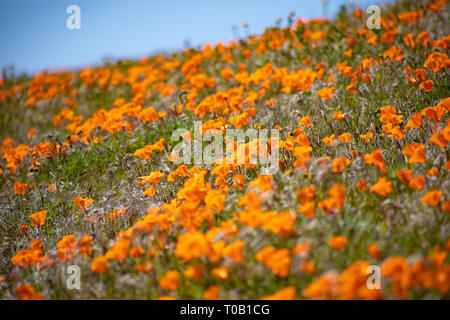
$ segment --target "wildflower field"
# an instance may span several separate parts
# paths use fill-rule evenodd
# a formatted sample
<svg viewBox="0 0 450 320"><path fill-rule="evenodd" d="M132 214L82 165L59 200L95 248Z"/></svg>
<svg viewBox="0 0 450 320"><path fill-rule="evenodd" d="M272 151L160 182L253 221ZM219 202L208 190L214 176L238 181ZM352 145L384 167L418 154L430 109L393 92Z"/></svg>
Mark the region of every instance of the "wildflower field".
<svg viewBox="0 0 450 320"><path fill-rule="evenodd" d="M334 19L301 20L289 16L265 32L240 39L131 60L108 62L84 69L26 75L4 69L0 81L0 299L450 299L450 76L450 3L445 0L403 1L381 5L381 28L368 29L366 9L343 7ZM194 136L214 128L225 150L245 150L245 163L232 162L236 153L217 155L215 163L196 162L175 150L180 141L192 142ZM231 142L222 134L228 129L278 130L279 136L265 140L266 152L279 155L275 174L262 174L262 164L250 161L258 138ZM379 268L381 286L373 288L367 285L374 266ZM79 288L73 288L70 276L79 274ZM178 142L171 137L179 129L184 130Z"/></svg>

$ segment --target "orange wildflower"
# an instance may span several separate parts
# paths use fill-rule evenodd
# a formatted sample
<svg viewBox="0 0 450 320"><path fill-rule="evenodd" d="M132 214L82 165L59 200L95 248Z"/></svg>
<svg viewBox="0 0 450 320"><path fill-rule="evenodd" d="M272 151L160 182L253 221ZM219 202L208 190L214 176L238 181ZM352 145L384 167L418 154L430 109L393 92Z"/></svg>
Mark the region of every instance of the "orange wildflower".
<svg viewBox="0 0 450 320"><path fill-rule="evenodd" d="M207 239L204 234L196 231L192 231L181 234L178 238L175 250L175 254L177 257L186 261L208 255L211 251L210 245Z"/></svg>
<svg viewBox="0 0 450 320"><path fill-rule="evenodd" d="M334 142L335 136L334 134L328 137L323 138L322 141L329 146L334 146Z"/></svg>
<svg viewBox="0 0 450 320"><path fill-rule="evenodd" d="M298 126L303 126L310 127L311 125L310 118L311 117L307 115L307 116L304 117L300 119L299 124L298 122Z"/></svg>
<svg viewBox="0 0 450 320"><path fill-rule="evenodd" d="M303 261L300 265L300 270L309 274L312 275L315 273L316 269L316 267L314 263L310 260L305 260L307 261Z"/></svg>
<svg viewBox="0 0 450 320"><path fill-rule="evenodd" d="M76 197L75 197L73 201L81 212L86 212L87 208L92 204L94 200L90 198Z"/></svg>
<svg viewBox="0 0 450 320"><path fill-rule="evenodd" d="M99 256L94 258L91 264L91 269L92 271L97 273L104 274L107 272L107 259L103 256Z"/></svg>
<svg viewBox="0 0 450 320"><path fill-rule="evenodd" d="M159 286L164 289L171 290L177 290L179 285L179 274L176 270L172 270L168 272L159 280Z"/></svg>
<svg viewBox="0 0 450 320"><path fill-rule="evenodd" d="M365 179L362 179L358 181L356 185L357 188L361 190L366 191L367 189L367 184Z"/></svg>
<svg viewBox="0 0 450 320"><path fill-rule="evenodd" d="M382 153L381 149L377 149L371 153L368 153L364 155L364 161L368 164L372 164L376 166L380 169L382 173L386 174L387 172L385 167L386 163L382 155Z"/></svg>
<svg viewBox="0 0 450 320"><path fill-rule="evenodd" d="M381 255L380 253L378 244L374 242L373 242L368 245L366 250L369 255L375 259L379 259Z"/></svg>
<svg viewBox="0 0 450 320"><path fill-rule="evenodd" d="M346 90L352 93L355 93L357 91L356 88L355 84L352 83L350 84L346 87Z"/></svg>
<svg viewBox="0 0 450 320"><path fill-rule="evenodd" d="M29 139L30 139L36 135L36 129L33 127L28 131L27 136Z"/></svg>
<svg viewBox="0 0 450 320"><path fill-rule="evenodd" d="M219 300L220 293L220 289L219 286L215 285L213 285L211 286L203 292L203 298L206 300Z"/></svg>
<svg viewBox="0 0 450 320"><path fill-rule="evenodd" d="M344 143L348 143L349 142L351 138L351 134L349 133L344 133L340 135L336 138Z"/></svg>
<svg viewBox="0 0 450 320"><path fill-rule="evenodd" d="M244 241L240 240L237 240L225 247L223 253L224 256L228 257L236 263L240 263L243 259L243 255Z"/></svg>
<svg viewBox="0 0 450 320"><path fill-rule="evenodd" d="M43 210L38 212L37 212L30 215L29 218L33 220L31 224L33 227L36 226L42 226L45 224L45 220L47 212L47 210Z"/></svg>
<svg viewBox="0 0 450 320"><path fill-rule="evenodd" d="M436 73L440 73L441 69L446 68L446 67L448 63L448 58L447 54L438 52L433 52L428 56L426 61L424 65L424 67L430 69L434 72Z"/></svg>
<svg viewBox="0 0 450 320"><path fill-rule="evenodd" d="M184 275L188 278L196 280L200 280L202 278L203 266L200 264L196 264L196 265L190 266L184 270Z"/></svg>
<svg viewBox="0 0 450 320"><path fill-rule="evenodd" d="M408 186L412 178L413 172L411 169L406 170L402 170L398 169L396 173L397 178L401 181L401 183L407 186Z"/></svg>
<svg viewBox="0 0 450 320"><path fill-rule="evenodd" d="M410 180L408 186L413 189L418 190L422 190L424 186L425 182L425 177L422 175L420 175L415 177Z"/></svg>
<svg viewBox="0 0 450 320"><path fill-rule="evenodd" d="M317 96L321 97L324 100L331 100L334 94L335 88L333 87L330 88L326 87L322 89L317 91Z"/></svg>
<svg viewBox="0 0 450 320"><path fill-rule="evenodd" d="M143 193L143 194L147 196L152 197L154 196L156 192L156 188L154 187L150 187L146 189Z"/></svg>
<svg viewBox="0 0 450 320"><path fill-rule="evenodd" d="M26 184L18 181L14 183L14 192L15 194L19 194L24 195L26 192L27 188L27 184Z"/></svg>
<svg viewBox="0 0 450 320"><path fill-rule="evenodd" d="M165 177L165 174L158 171L153 171L155 172L151 172L151 174L147 176L143 176L139 177L140 180L148 184L153 184L151 183L158 184L159 184L161 180L161 178Z"/></svg>
<svg viewBox="0 0 450 320"><path fill-rule="evenodd" d="M18 286L15 290L16 295L22 300L44 300L44 296L41 294L36 292L33 286L25 284L24 285Z"/></svg>
<svg viewBox="0 0 450 320"><path fill-rule="evenodd" d="M343 157L345 158L337 158L333 160L332 165L332 169L334 173L341 173L345 168L347 166L351 163L350 159Z"/></svg>
<svg viewBox="0 0 450 320"><path fill-rule="evenodd" d="M425 149L425 145L421 144L413 143L408 145L402 150L402 154L406 155L410 157L408 161L408 163L422 163L426 162Z"/></svg>
<svg viewBox="0 0 450 320"><path fill-rule="evenodd" d="M214 277L220 280L224 280L228 279L229 275L229 269L227 266L223 266L221 267L220 267L212 269L211 274Z"/></svg>
<svg viewBox="0 0 450 320"><path fill-rule="evenodd" d="M385 106L380 108L380 121L388 124L392 124L394 125L398 123L402 120L403 116L402 115L398 115L396 110L395 107L391 106Z"/></svg>
<svg viewBox="0 0 450 320"><path fill-rule="evenodd" d="M277 249L272 246L268 246L256 253L255 257L257 261L261 262L271 269L272 272L280 277L285 277L288 275L291 264L291 259L289 249L285 248Z"/></svg>
<svg viewBox="0 0 450 320"><path fill-rule="evenodd" d="M251 188L255 188L260 190L260 192L265 192L265 191L274 189L274 188L271 182L272 180L272 176L270 175L261 175L260 173L256 179L251 182L250 182L248 186Z"/></svg>
<svg viewBox="0 0 450 320"><path fill-rule="evenodd" d="M314 200L316 196L316 188L312 185L298 190L296 192L297 197L300 204L304 204L308 202L309 201Z"/></svg>
<svg viewBox="0 0 450 320"><path fill-rule="evenodd" d="M327 243L328 243L329 246L338 251L341 251L347 243L348 242L348 238L344 236L334 236L329 238Z"/></svg>
<svg viewBox="0 0 450 320"><path fill-rule="evenodd" d="M341 111L336 111L333 115L332 119L341 121L341 122L345 120L345 117L343 112Z"/></svg>
<svg viewBox="0 0 450 320"><path fill-rule="evenodd" d="M423 123L423 121L421 117L420 113L416 112L418 113L413 113L411 117L408 121L406 125L406 128L418 128L422 127Z"/></svg>
<svg viewBox="0 0 450 320"><path fill-rule="evenodd" d="M262 300L294 300L296 296L296 288L293 286L288 286L270 295L265 296L259 299Z"/></svg>
<svg viewBox="0 0 450 320"><path fill-rule="evenodd" d="M314 201L308 201L304 203L303 203L299 209L298 209L301 214L310 219L314 218L315 214L315 205Z"/></svg>
<svg viewBox="0 0 450 320"><path fill-rule="evenodd" d="M427 204L430 206L436 206L439 204L440 198L441 198L443 194L441 190L437 189L429 191L422 196L422 202Z"/></svg>
<svg viewBox="0 0 450 320"><path fill-rule="evenodd" d="M296 219L294 215L287 211L285 211L280 213L271 215L267 220L268 221L263 222L263 229L268 230L276 234L281 237L287 237L292 234L293 226Z"/></svg>
<svg viewBox="0 0 450 320"><path fill-rule="evenodd" d="M391 193L392 191L392 183L393 182L389 181L383 177L381 177L377 182L377 183L371 186L370 189L371 192L374 192L382 196L385 196Z"/></svg>
<svg viewBox="0 0 450 320"><path fill-rule="evenodd" d="M450 213L450 200L446 200L442 202L441 209L446 212Z"/></svg>
<svg viewBox="0 0 450 320"><path fill-rule="evenodd" d="M389 58L393 61L397 61L403 59L403 51L399 48L398 48L394 45L393 44L390 48L383 53L383 58L385 59Z"/></svg>
<svg viewBox="0 0 450 320"><path fill-rule="evenodd" d="M420 83L419 88L424 90L428 92L431 92L432 90L433 81L431 80L427 80Z"/></svg>

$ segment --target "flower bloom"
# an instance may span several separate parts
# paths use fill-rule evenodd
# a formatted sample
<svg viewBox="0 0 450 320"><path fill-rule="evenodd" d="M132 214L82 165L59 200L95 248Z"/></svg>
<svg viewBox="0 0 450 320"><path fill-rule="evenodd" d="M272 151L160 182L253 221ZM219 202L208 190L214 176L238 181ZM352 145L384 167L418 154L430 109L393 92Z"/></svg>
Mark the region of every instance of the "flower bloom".
<svg viewBox="0 0 450 320"><path fill-rule="evenodd" d="M159 280L159 286L164 289L171 290L177 290L179 285L179 274L176 270L172 270L168 272Z"/></svg>
<svg viewBox="0 0 450 320"><path fill-rule="evenodd" d="M429 191L422 196L422 202L427 204L430 206L436 206L439 204L440 198L441 198L443 194L441 190L437 189L435 190L433 190Z"/></svg>
<svg viewBox="0 0 450 320"><path fill-rule="evenodd" d="M45 223L46 216L47 212L47 210L43 210L41 211L40 211L30 215L29 218L33 220L31 224L33 227L36 226L43 226Z"/></svg>
<svg viewBox="0 0 450 320"><path fill-rule="evenodd" d="M329 238L327 243L328 243L329 246L338 251L341 251L347 243L348 242L348 238L344 236L334 236Z"/></svg>

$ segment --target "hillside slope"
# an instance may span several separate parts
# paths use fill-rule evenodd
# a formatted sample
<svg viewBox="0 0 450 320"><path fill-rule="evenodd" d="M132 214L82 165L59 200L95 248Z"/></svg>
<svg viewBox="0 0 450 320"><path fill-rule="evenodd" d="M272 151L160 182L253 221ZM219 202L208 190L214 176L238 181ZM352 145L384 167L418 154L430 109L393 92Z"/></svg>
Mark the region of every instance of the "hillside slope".
<svg viewBox="0 0 450 320"><path fill-rule="evenodd" d="M265 33L225 44L221 43L132 61L125 60L85 69L28 76L4 71L0 86L0 293L1 299L130 299L260 299L448 299L450 286L450 176L450 119L449 52L450 44L449 1L405 1L381 7L381 28L369 30L366 25L367 14L362 10L343 9L334 20L315 19L310 21L286 19L286 25L266 29ZM223 148L225 129L278 129L279 136L263 142L279 155L278 170L274 175L262 175L262 164L249 161L218 164L191 161L179 163L186 155L175 151L180 139L170 139L176 130L189 143L201 132L216 128ZM381 266L381 289L369 289L366 284L369 265ZM80 268L80 290L68 286L68 276ZM240 147L249 152L255 140L249 139Z"/></svg>

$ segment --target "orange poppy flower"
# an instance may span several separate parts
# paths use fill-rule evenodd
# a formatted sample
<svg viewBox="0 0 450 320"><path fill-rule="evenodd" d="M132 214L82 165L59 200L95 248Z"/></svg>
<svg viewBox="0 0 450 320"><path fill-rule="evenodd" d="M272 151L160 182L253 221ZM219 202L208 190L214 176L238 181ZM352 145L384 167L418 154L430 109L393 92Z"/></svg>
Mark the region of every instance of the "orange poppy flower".
<svg viewBox="0 0 450 320"><path fill-rule="evenodd" d="M307 115L307 116L304 117L300 119L299 124L298 122L298 126L303 126L310 127L311 125L310 118L311 117Z"/></svg>
<svg viewBox="0 0 450 320"><path fill-rule="evenodd" d="M431 80L427 80L420 83L419 88L424 90L428 92L431 92L432 90L433 81Z"/></svg>
<svg viewBox="0 0 450 320"><path fill-rule="evenodd" d="M203 298L206 300L219 300L220 293L220 289L219 286L215 285L213 285L211 286L203 292Z"/></svg>
<svg viewBox="0 0 450 320"><path fill-rule="evenodd" d="M229 269L227 266L223 266L221 267L220 267L212 269L211 274L214 277L220 280L224 280L228 279L229 275Z"/></svg>
<svg viewBox="0 0 450 320"><path fill-rule="evenodd" d="M434 134L430 136L428 142L437 146L441 148L441 149L445 149L447 146L448 141L446 140L450 140L450 136L449 135L446 139L445 132L445 128ZM450 130L447 132L450 133Z"/></svg>
<svg viewBox="0 0 450 320"><path fill-rule="evenodd" d="M330 88L326 87L322 89L317 91L316 94L324 100L331 100L334 94L335 88L333 87Z"/></svg>
<svg viewBox="0 0 450 320"><path fill-rule="evenodd" d="M184 270L184 275L188 278L196 280L200 280L202 278L203 266L200 264L196 264L196 265L190 266Z"/></svg>
<svg viewBox="0 0 450 320"><path fill-rule="evenodd" d="M190 231L182 234L178 238L177 243L175 249L175 255L179 258L188 261L195 258L199 258L207 255L211 252L211 248L206 236L202 233L194 231Z"/></svg>
<svg viewBox="0 0 450 320"><path fill-rule="evenodd" d="M149 197L153 197L156 193L156 189L155 187L151 187L147 189L144 190L146 191L142 192L147 196Z"/></svg>
<svg viewBox="0 0 450 320"><path fill-rule="evenodd" d="M260 192L265 192L265 191L274 189L274 188L271 182L272 180L272 176L270 175L261 175L260 173L256 179L251 182L250 182L248 186L251 188L255 188L260 190Z"/></svg>
<svg viewBox="0 0 450 320"><path fill-rule="evenodd" d="M27 136L29 139L30 139L36 135L36 129L33 127L28 131Z"/></svg>
<svg viewBox="0 0 450 320"><path fill-rule="evenodd" d="M349 142L351 138L351 134L349 133L344 133L340 135L336 138L344 143L348 143Z"/></svg>
<svg viewBox="0 0 450 320"><path fill-rule="evenodd" d="M425 61L424 67L430 69L434 72L436 73L440 73L441 69L446 68L448 62L448 58L447 54L438 52L432 52L427 58L426 63Z"/></svg>
<svg viewBox="0 0 450 320"><path fill-rule="evenodd" d="M44 300L44 296L41 294L36 292L33 286L25 284L24 285L18 286L15 290L16 295L22 300Z"/></svg>
<svg viewBox="0 0 450 320"><path fill-rule="evenodd" d="M332 165L332 169L334 173L338 173L342 172L345 168L347 166L351 163L350 159L343 157L345 158L337 158L333 160Z"/></svg>
<svg viewBox="0 0 450 320"><path fill-rule="evenodd" d="M273 294L262 297L260 300L294 300L296 296L296 291L297 289L293 286L288 286L278 291Z"/></svg>
<svg viewBox="0 0 450 320"><path fill-rule="evenodd" d="M377 182L377 183L371 186L370 189L371 192L374 192L382 196L385 196L391 193L392 191L392 183L393 182L389 181L383 177L381 177Z"/></svg>
<svg viewBox="0 0 450 320"><path fill-rule="evenodd" d="M441 198L443 194L441 190L437 189L429 191L422 196L422 202L427 204L430 206L436 206L439 204L440 198Z"/></svg>
<svg viewBox="0 0 450 320"><path fill-rule="evenodd" d="M161 180L161 178L165 177L165 174L158 171L154 171L148 176L142 176L138 178L142 181L143 181L148 184L153 184L151 183L159 184Z"/></svg>
<svg viewBox="0 0 450 320"><path fill-rule="evenodd" d="M413 171L410 169L406 170L402 170L398 169L396 173L397 178L401 181L401 183L407 186L408 186L410 181L411 181L413 175Z"/></svg>
<svg viewBox="0 0 450 320"><path fill-rule="evenodd" d="M408 163L425 163L427 159L426 160L425 151L425 145L421 144L413 143L408 145L402 150L402 154L406 155L410 157L408 161Z"/></svg>
<svg viewBox="0 0 450 320"><path fill-rule="evenodd" d="M393 44L390 48L383 53L383 59L391 58L389 60L396 61L403 59L403 51L399 48L398 48L394 45Z"/></svg>
<svg viewBox="0 0 450 320"><path fill-rule="evenodd" d="M285 277L288 275L291 264L291 259L289 249L285 248L277 249L272 246L268 246L256 253L255 257L257 261L261 262L271 269L272 272L280 277Z"/></svg>
<svg viewBox="0 0 450 320"><path fill-rule="evenodd" d="M243 259L243 255L244 241L240 240L237 240L225 247L223 253L224 256L228 257L236 263L240 263Z"/></svg>
<svg viewBox="0 0 450 320"><path fill-rule="evenodd" d="M430 176L436 176L438 174L439 170L437 167L433 167L427 171L427 175Z"/></svg>
<svg viewBox="0 0 450 320"><path fill-rule="evenodd" d="M15 194L19 194L24 195L26 192L27 188L27 184L26 184L18 181L14 183L14 192Z"/></svg>
<svg viewBox="0 0 450 320"><path fill-rule="evenodd" d="M422 117L421 117L420 113L416 112L417 113L413 113L411 117L408 121L406 125L406 128L418 128L422 127L423 123Z"/></svg>
<svg viewBox="0 0 450 320"><path fill-rule="evenodd" d="M418 190L422 190L424 186L425 182L425 177L422 175L420 175L415 177L410 180L408 186L413 189Z"/></svg>
<svg viewBox="0 0 450 320"><path fill-rule="evenodd" d="M381 256L379 249L379 247L377 243L373 242L368 245L366 250L368 254L374 258L375 259L379 259Z"/></svg>
<svg viewBox="0 0 450 320"><path fill-rule="evenodd" d="M338 251L341 251L347 243L348 242L348 238L344 236L334 236L329 238L327 243L328 243L329 246Z"/></svg>
<svg viewBox="0 0 450 320"><path fill-rule="evenodd" d="M329 146L334 146L334 142L335 136L334 134L328 137L323 138L322 141Z"/></svg>
<svg viewBox="0 0 450 320"><path fill-rule="evenodd" d="M315 205L314 201L308 201L304 203L303 203L299 209L298 209L301 214L310 219L314 218L315 214Z"/></svg>
<svg viewBox="0 0 450 320"><path fill-rule="evenodd" d="M179 285L179 274L176 270L171 270L166 273L159 281L159 285L162 289L173 290L177 290Z"/></svg>
<svg viewBox="0 0 450 320"><path fill-rule="evenodd" d="M316 267L314 263L310 260L306 260L300 264L300 270L309 274L312 275L315 273L316 269Z"/></svg>
<svg viewBox="0 0 450 320"><path fill-rule="evenodd" d="M33 220L31 224L33 227L36 226L42 226L45 224L46 214L47 214L47 210L43 210L38 212L37 212L30 215L29 218Z"/></svg>
<svg viewBox="0 0 450 320"><path fill-rule="evenodd" d="M450 200L447 200L443 201L442 206L441 204L441 209L446 212L450 213Z"/></svg>
<svg viewBox="0 0 450 320"><path fill-rule="evenodd" d="M341 122L345 120L345 117L343 112L341 111L336 111L333 115L332 119L341 121Z"/></svg>
<svg viewBox="0 0 450 320"><path fill-rule="evenodd" d="M107 259L103 256L99 256L94 258L91 264L91 269L92 271L97 273L104 274L107 272Z"/></svg>
<svg viewBox="0 0 450 320"><path fill-rule="evenodd" d="M387 172L385 167L386 163L382 155L382 151L381 149L377 149L371 153L365 154L364 157L364 161L368 164L372 164L376 166L380 169L382 173L386 174Z"/></svg>
<svg viewBox="0 0 450 320"><path fill-rule="evenodd" d="M367 190L367 184L365 179L362 179L358 181L356 185L357 188L362 190L365 191Z"/></svg>
<svg viewBox="0 0 450 320"><path fill-rule="evenodd" d="M90 198L76 197L75 197L73 201L81 212L86 212L86 209L92 204L94 200Z"/></svg>
<svg viewBox="0 0 450 320"><path fill-rule="evenodd" d="M395 107L391 106L385 106L380 108L380 121L385 123L394 125L398 123L402 120L403 116L402 115L398 115L396 110Z"/></svg>
<svg viewBox="0 0 450 320"><path fill-rule="evenodd" d="M312 244L312 241L311 240L307 240L297 244L293 247L292 251L294 255L298 255L302 257L306 256L309 252Z"/></svg>
<svg viewBox="0 0 450 320"><path fill-rule="evenodd" d="M352 83L350 84L346 87L346 90L352 93L355 93L356 92L356 88L355 84Z"/></svg>

